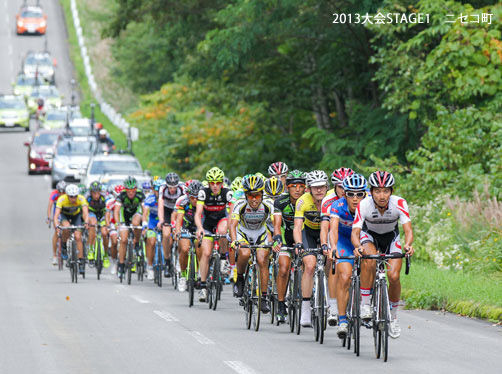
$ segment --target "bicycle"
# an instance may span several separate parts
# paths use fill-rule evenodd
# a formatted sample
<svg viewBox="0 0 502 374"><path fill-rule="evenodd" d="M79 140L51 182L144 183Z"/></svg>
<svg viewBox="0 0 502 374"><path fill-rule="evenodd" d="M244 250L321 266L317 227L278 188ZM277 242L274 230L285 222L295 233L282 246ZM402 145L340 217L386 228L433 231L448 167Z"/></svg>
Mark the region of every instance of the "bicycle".
<svg viewBox="0 0 502 374"><path fill-rule="evenodd" d="M245 315L245 321L247 329L250 329L251 325L253 325L254 330L258 332L260 324L261 306L262 293L261 286L260 269L257 263L256 254L256 250L259 248L266 249L270 249L273 247L269 245L241 245L240 248L249 248L251 253L246 269L244 278L245 282L243 295L240 304L244 307Z"/></svg>
<svg viewBox="0 0 502 374"><path fill-rule="evenodd" d="M189 232L183 230L180 234L180 239L189 239L191 244L189 249L188 256L188 263L187 267L188 269L187 279L187 283L188 297L189 307L193 307L194 297L194 292L197 280L198 262L196 253L195 248L195 241L197 237Z"/></svg>
<svg viewBox="0 0 502 374"><path fill-rule="evenodd" d="M61 271L64 269L64 261L62 255L62 235L60 230L58 230L57 233L56 251L57 256L58 270ZM58 227L60 226L55 226Z"/></svg>
<svg viewBox="0 0 502 374"><path fill-rule="evenodd" d="M136 265L136 269L137 277L138 281L143 281L144 279L144 275L146 270L145 253L145 240L140 239L139 246L139 250L135 250L134 262Z"/></svg>
<svg viewBox="0 0 502 374"><path fill-rule="evenodd" d="M162 230L155 228L156 233L156 237L155 252L153 263L154 275L154 282L160 287L162 287L162 283L163 273L165 265L164 260L164 255L162 245Z"/></svg>
<svg viewBox="0 0 502 374"><path fill-rule="evenodd" d="M268 295L268 299L270 304L270 308L271 324L274 324L275 321L278 327L280 322L276 319L276 312L278 309L278 297L276 280L278 274L277 253L271 250L269 261L269 280L267 293Z"/></svg>
<svg viewBox="0 0 502 374"><path fill-rule="evenodd" d="M208 295L207 300L209 308L210 309L216 310L218 300L220 300L222 289L223 282L221 278L221 260L219 240L226 237L226 235L212 234L210 235L204 235L204 237L208 237L213 238L214 244L211 256L209 260L209 268L208 272L207 285Z"/></svg>
<svg viewBox="0 0 502 374"><path fill-rule="evenodd" d="M327 315L328 303L326 289L327 291L327 282L324 269L325 267L326 258L321 248L307 248L302 251L302 254L310 253L316 255L316 266L314 274L314 282L313 291L311 299L311 305L312 321L314 328L314 333L315 341L319 341L320 344L323 344L324 338L324 332L327 326Z"/></svg>
<svg viewBox="0 0 502 374"><path fill-rule="evenodd" d="M119 227L122 229L128 229L128 235L126 251L125 274L120 271L119 278L121 284L123 281L123 277L126 276L128 285L131 285L132 271L133 265L135 260L134 249L134 234L133 229L143 229L143 227L141 226L127 225L123 225Z"/></svg>
<svg viewBox="0 0 502 374"><path fill-rule="evenodd" d="M354 342L354 352L358 357L360 353L360 329L361 325L360 310L360 264L361 258L353 256L336 256L334 251L333 253L333 258L354 260L354 264L352 268L351 279L349 290L349 296L347 304L346 313L348 325L348 331L346 336L343 340L342 346L350 350L351 346L351 337ZM333 260L332 269L332 274L335 274L336 264Z"/></svg>
<svg viewBox="0 0 502 374"><path fill-rule="evenodd" d="M96 231L95 242L93 247L94 259L94 266L96 270L97 275L97 279L100 280L100 276L103 268L103 261L105 254L105 250L103 244L101 230L98 229L102 227L97 224L95 225L90 225L90 227L95 227Z"/></svg>
<svg viewBox="0 0 502 374"><path fill-rule="evenodd" d="M385 363L388 358L388 343L390 319L390 304L388 294L388 289L386 277L386 265L389 259L394 259L406 257L406 263L405 274L409 274L410 264L409 256L405 253L398 253L386 254L381 253L373 255L362 255L361 260L376 260L376 274L373 287L373 292L370 305L373 313L371 321L371 324L363 322L364 326L373 330L373 334L376 358L379 359L382 352Z"/></svg>
<svg viewBox="0 0 502 374"><path fill-rule="evenodd" d="M177 265L179 260L178 245L177 240L176 242L173 237L173 244L171 248L171 255L170 259L171 263L171 267L173 271L171 279L172 281L173 286L175 290L178 288L178 279L179 275Z"/></svg>
<svg viewBox="0 0 502 374"><path fill-rule="evenodd" d="M299 335L301 330L300 318L301 314L302 294L301 290L302 268L302 261L301 256L296 254L293 247L281 247L289 250L293 250L292 253L293 258L291 262L290 278L288 286L287 304L288 310L288 321L290 328L290 332L293 333L296 329L296 334Z"/></svg>
<svg viewBox="0 0 502 374"><path fill-rule="evenodd" d="M70 236L67 240L67 250L69 254L67 262L67 266L70 270L71 279L72 283L78 283L79 262L77 254L76 242L74 234L76 230L79 230L85 228L85 226L77 226L73 225L67 226L62 226L58 225L57 228L60 230L59 237L63 235L60 233L64 230L70 230Z"/></svg>

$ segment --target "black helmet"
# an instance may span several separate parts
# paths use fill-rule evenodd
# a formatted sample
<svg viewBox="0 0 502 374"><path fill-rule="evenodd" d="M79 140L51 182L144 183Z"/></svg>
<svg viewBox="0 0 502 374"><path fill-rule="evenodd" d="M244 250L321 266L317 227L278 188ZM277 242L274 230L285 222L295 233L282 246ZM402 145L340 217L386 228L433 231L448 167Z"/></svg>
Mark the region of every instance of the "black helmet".
<svg viewBox="0 0 502 374"><path fill-rule="evenodd" d="M176 173L172 172L171 172L167 174L165 178L166 184L171 187L175 187L179 185L180 178L179 177Z"/></svg>
<svg viewBox="0 0 502 374"><path fill-rule="evenodd" d="M197 180L193 180L189 185L187 188L187 193L188 195L193 197L197 197L201 188L203 187L201 182Z"/></svg>

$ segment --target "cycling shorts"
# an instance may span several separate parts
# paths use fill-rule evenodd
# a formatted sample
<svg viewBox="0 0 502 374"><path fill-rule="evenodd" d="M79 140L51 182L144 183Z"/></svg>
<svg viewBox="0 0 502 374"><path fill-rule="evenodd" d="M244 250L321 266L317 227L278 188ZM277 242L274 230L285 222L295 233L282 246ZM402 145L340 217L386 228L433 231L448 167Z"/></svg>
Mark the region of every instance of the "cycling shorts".
<svg viewBox="0 0 502 374"><path fill-rule="evenodd" d="M65 215L61 213L60 216L60 222L68 221L70 224L71 225L75 226L79 226L83 224L82 214L70 215Z"/></svg>
<svg viewBox="0 0 502 374"><path fill-rule="evenodd" d="M379 234L369 230L367 231L361 231L360 236L361 245L369 242L373 243L378 251L385 254L402 253L400 241L400 237L399 232L394 231L387 233L383 234Z"/></svg>
<svg viewBox="0 0 502 374"><path fill-rule="evenodd" d="M304 228L302 231L302 241L304 248L317 248L320 243L320 230L315 230L311 229L307 226L304 226ZM307 252L301 256L303 257L313 255L311 256L315 256L315 253L310 252Z"/></svg>
<svg viewBox="0 0 502 374"><path fill-rule="evenodd" d="M164 206L164 222L167 223L171 222L171 216L174 209L172 208L168 208Z"/></svg>
<svg viewBox="0 0 502 374"><path fill-rule="evenodd" d="M353 256L354 247L349 239L343 237L339 237L337 244L338 255L341 256ZM340 259L336 260L337 263L341 263L345 262L350 263L353 267L354 263L354 260L348 259Z"/></svg>
<svg viewBox="0 0 502 374"><path fill-rule="evenodd" d="M155 233L157 232L151 229L148 229L146 232L146 236L147 240L149 238L156 238L157 233Z"/></svg>
<svg viewBox="0 0 502 374"><path fill-rule="evenodd" d="M106 225L106 222L104 216L99 218L96 216L95 212L89 212L89 218L95 218L99 225L102 226Z"/></svg>
<svg viewBox="0 0 502 374"><path fill-rule="evenodd" d="M203 219L202 225L204 230L205 235L210 235L215 233L218 226L221 222L225 222L228 221L228 217L224 217L217 221L213 220ZM205 239L209 239L211 238L207 238Z"/></svg>
<svg viewBox="0 0 502 374"><path fill-rule="evenodd" d="M267 230L264 228L260 230L250 230L243 227L238 226L236 231L237 235L236 240L242 243L254 245L264 244L267 239Z"/></svg>

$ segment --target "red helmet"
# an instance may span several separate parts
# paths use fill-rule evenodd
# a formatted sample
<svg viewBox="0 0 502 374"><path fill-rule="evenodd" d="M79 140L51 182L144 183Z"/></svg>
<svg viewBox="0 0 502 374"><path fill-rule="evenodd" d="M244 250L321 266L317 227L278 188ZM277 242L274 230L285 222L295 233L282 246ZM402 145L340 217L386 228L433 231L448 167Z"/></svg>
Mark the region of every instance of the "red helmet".
<svg viewBox="0 0 502 374"><path fill-rule="evenodd" d="M123 185L118 185L114 187L115 194L116 196L120 194L125 188Z"/></svg>
<svg viewBox="0 0 502 374"><path fill-rule="evenodd" d="M350 168L341 167L341 168L334 170L331 177L331 181L333 185L341 184L345 178L346 177L351 175L355 172Z"/></svg>
<svg viewBox="0 0 502 374"><path fill-rule="evenodd" d="M389 187L389 188L393 187L393 186L395 182L393 175L389 172L385 171L377 171L372 173L369 177L368 181L371 187Z"/></svg>
<svg viewBox="0 0 502 374"><path fill-rule="evenodd" d="M195 180L190 179L189 181L188 179L185 183L185 187L189 188L187 187Z"/></svg>
<svg viewBox="0 0 502 374"><path fill-rule="evenodd" d="M95 122L95 129L98 130L103 129L103 127L102 123L97 122L96 124Z"/></svg>
<svg viewBox="0 0 502 374"><path fill-rule="evenodd" d="M288 166L283 162L279 161L271 164L268 169L268 172L270 176L275 176L285 174L289 171Z"/></svg>

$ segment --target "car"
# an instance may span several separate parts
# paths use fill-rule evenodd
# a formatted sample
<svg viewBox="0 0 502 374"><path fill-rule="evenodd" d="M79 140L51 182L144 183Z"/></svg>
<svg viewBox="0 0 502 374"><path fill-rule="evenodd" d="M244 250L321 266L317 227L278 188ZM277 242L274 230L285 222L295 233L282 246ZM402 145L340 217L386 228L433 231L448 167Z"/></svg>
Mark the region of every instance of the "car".
<svg viewBox="0 0 502 374"><path fill-rule="evenodd" d="M23 34L38 34L42 35L46 33L47 25L47 15L45 14L40 6L23 6L20 10L16 17L16 30L18 35Z"/></svg>
<svg viewBox="0 0 502 374"><path fill-rule="evenodd" d="M16 83L13 83L13 91L14 95L23 95L25 98L29 96L35 86L48 85L46 81L42 79L38 79L34 76L27 76L23 74L19 74L16 79Z"/></svg>
<svg viewBox="0 0 502 374"><path fill-rule="evenodd" d="M12 128L13 127L21 127L25 129L25 131L29 131L29 113L27 108L23 97L19 95L0 95L0 127Z"/></svg>
<svg viewBox="0 0 502 374"><path fill-rule="evenodd" d="M56 63L48 52L37 52L29 51L25 57L22 64L22 73L28 76L35 76L45 80L50 83L54 85L55 83L55 71Z"/></svg>
<svg viewBox="0 0 502 374"><path fill-rule="evenodd" d="M54 86L37 86L39 87L34 87L27 100L27 104L30 112L30 114L35 114L37 110L38 106L38 99L44 99L44 109L47 110L50 108L60 108L62 104L62 98L59 93L58 89Z"/></svg>
<svg viewBox="0 0 502 374"><path fill-rule="evenodd" d="M59 181L64 180L68 182L77 183L81 180L81 176L85 171L89 161L95 150L96 146L96 137L64 137L59 140L55 148L55 152L52 165L51 176L51 182L53 189Z"/></svg>
<svg viewBox="0 0 502 374"><path fill-rule="evenodd" d="M148 172L144 172L138 160L131 154L113 153L111 154L95 154L89 161L85 173L82 177L83 183L87 185L96 180L101 182L106 186L117 184L121 184L127 176L132 176L136 178L140 187L143 182L151 181L151 178Z"/></svg>
<svg viewBox="0 0 502 374"><path fill-rule="evenodd" d="M93 134L93 130L91 124L91 120L87 118L76 118L72 120L71 120L69 124L69 128L73 136L92 136Z"/></svg>
<svg viewBox="0 0 502 374"><path fill-rule="evenodd" d="M67 111L59 109L54 109L52 108L47 110L45 114L40 120L40 129L55 129L64 128L65 126L68 114Z"/></svg>
<svg viewBox="0 0 502 374"><path fill-rule="evenodd" d="M43 173L50 173L51 171L52 161L54 153L54 147L58 140L62 137L63 133L61 129L57 130L39 130L35 132L30 140L23 144L28 147L28 174Z"/></svg>

